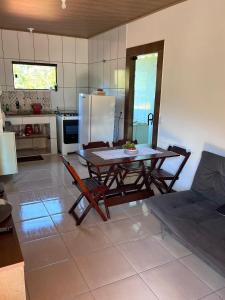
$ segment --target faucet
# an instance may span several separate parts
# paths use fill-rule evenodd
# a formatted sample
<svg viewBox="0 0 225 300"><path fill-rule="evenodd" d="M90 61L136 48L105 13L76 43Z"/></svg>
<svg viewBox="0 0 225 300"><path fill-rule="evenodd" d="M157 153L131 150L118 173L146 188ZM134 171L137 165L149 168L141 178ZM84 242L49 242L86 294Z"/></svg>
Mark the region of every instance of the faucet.
<svg viewBox="0 0 225 300"><path fill-rule="evenodd" d="M20 104L18 100L17 100L15 104L16 104L16 106L17 112L20 108Z"/></svg>

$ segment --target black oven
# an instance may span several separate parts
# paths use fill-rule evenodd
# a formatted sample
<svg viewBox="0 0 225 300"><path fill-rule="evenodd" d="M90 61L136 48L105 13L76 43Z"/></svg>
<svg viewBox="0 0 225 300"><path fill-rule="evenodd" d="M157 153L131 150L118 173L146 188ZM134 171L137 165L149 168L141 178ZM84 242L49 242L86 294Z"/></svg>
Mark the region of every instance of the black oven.
<svg viewBox="0 0 225 300"><path fill-rule="evenodd" d="M78 119L76 120L63 120L63 124L64 142L66 144L71 144L78 143L78 139L79 125L79 121Z"/></svg>

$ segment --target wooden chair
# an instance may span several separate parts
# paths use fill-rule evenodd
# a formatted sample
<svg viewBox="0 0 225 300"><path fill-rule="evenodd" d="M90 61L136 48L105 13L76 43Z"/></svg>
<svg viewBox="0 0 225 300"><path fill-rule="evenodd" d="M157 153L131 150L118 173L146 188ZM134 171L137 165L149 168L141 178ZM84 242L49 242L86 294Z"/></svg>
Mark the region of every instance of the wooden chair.
<svg viewBox="0 0 225 300"><path fill-rule="evenodd" d="M86 144L83 144L83 148L84 150L89 149L97 148L110 147L109 142L97 141L95 142L89 142L89 143L85 145Z"/></svg>
<svg viewBox="0 0 225 300"><path fill-rule="evenodd" d="M107 176L109 169L109 167L101 167L99 171L101 172L99 173L97 169L89 163L87 161L88 172L89 170L89 176L92 177L97 177L100 182ZM89 142L87 145L83 144L83 148L84 150L88 149L101 148L108 148L110 147L109 142L97 141L95 142Z"/></svg>
<svg viewBox="0 0 225 300"><path fill-rule="evenodd" d="M155 169L151 171L150 178L151 183L154 183L157 188L162 194L167 193L173 192L173 190L172 189L175 183L179 178L179 176L185 165L191 154L191 152L187 152L186 149L175 146L169 146L167 151L172 151L178 154L183 157L183 158L180 163L175 174L172 174L163 169L162 168L164 162L165 162L166 158L161 159L159 163L155 168ZM166 182L169 181L169 183Z"/></svg>
<svg viewBox="0 0 225 300"><path fill-rule="evenodd" d="M121 184L125 178L128 174L139 174L142 170L142 166L137 162L133 163L120 165L120 167L122 171L121 176ZM125 139L120 139L122 140L114 141L112 143L114 148L115 147L122 147L125 143L126 145L127 140ZM134 141L129 141L132 143L136 145L139 142L136 140L132 140Z"/></svg>
<svg viewBox="0 0 225 300"><path fill-rule="evenodd" d="M74 181L74 182L80 191L81 193L71 208L70 207L69 213L75 218L77 226L78 225L80 225L83 220L86 216L92 207L93 208L94 208L98 214L99 214L103 221L107 221L107 217L101 209L98 204L99 201L103 199L103 200L105 204L105 194L108 190L107 186L101 184L94 178L81 179L76 171L64 157L62 157L62 160L65 166L71 175ZM74 211L82 200L84 196L87 200L89 204L88 205L81 214L80 216ZM105 206L107 215L109 215L109 212L108 207Z"/></svg>
<svg viewBox="0 0 225 300"><path fill-rule="evenodd" d="M120 139L122 140L114 141L112 143L113 147L124 146L122 145L126 144L127 140L125 139ZM130 141L131 143L138 144L137 140L133 140L135 141Z"/></svg>

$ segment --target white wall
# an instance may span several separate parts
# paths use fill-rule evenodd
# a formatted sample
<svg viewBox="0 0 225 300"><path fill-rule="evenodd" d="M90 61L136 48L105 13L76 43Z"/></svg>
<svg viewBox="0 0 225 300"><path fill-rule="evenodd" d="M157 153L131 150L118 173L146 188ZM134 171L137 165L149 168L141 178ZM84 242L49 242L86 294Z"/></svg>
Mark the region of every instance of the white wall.
<svg viewBox="0 0 225 300"><path fill-rule="evenodd" d="M58 86L59 88L57 92L53 91L51 93L52 107L54 110L57 106L61 108L76 108L77 104L76 98L79 92L88 92L88 40L84 39L69 37L42 34L5 30L0 30L0 83L1 89L8 91L13 90L12 60L28 61L35 62L42 62L57 63L58 71Z"/></svg>
<svg viewBox="0 0 225 300"><path fill-rule="evenodd" d="M106 32L93 37L88 41L89 45L89 89L90 93L98 88L103 88L107 95L111 95L116 97L115 122L115 133L114 135L115 139L123 137L124 111L125 89L125 68L126 58L125 60L126 52L126 26L121 26Z"/></svg>
<svg viewBox="0 0 225 300"><path fill-rule="evenodd" d="M178 189L184 189L189 187L192 181L200 156L202 150L205 149L215 152L225 154L225 141L224 137L225 123L225 61L224 57L225 53L225 20L224 16L225 8L225 0L189 0L180 4L176 5L157 13L127 24L127 47L131 47L164 39L165 41L165 49L163 71L162 93L160 114L161 118L159 130L159 145L166 146L169 144L175 144L187 147L192 150L192 156L184 171L180 180L176 187Z"/></svg>

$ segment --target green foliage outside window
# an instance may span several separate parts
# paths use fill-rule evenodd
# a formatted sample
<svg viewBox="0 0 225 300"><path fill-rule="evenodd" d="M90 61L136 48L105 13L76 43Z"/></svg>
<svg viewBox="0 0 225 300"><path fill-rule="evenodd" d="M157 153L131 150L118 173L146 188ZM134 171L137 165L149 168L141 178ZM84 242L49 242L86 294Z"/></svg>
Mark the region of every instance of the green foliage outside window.
<svg viewBox="0 0 225 300"><path fill-rule="evenodd" d="M13 63L14 88L17 89L37 89L46 90L55 89L57 82L56 83L57 74L56 76L57 69L56 65L33 64L19 63Z"/></svg>

